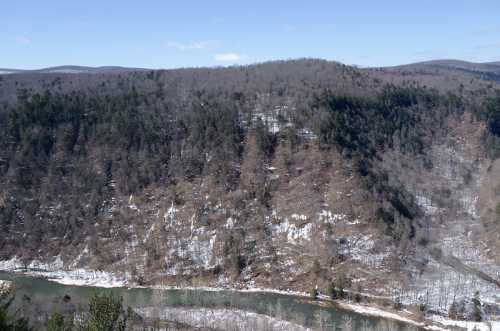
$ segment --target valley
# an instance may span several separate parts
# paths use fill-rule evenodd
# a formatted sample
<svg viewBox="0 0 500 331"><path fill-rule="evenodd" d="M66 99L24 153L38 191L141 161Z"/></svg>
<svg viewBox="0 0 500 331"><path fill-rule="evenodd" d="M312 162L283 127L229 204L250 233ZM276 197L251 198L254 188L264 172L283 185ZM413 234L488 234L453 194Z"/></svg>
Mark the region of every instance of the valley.
<svg viewBox="0 0 500 331"><path fill-rule="evenodd" d="M361 305L403 316L417 323L448 319L451 305L460 306L460 320L473 320L472 298L481 299L480 328L500 319L500 233L499 210L500 167L497 159L500 143L497 128L500 110L500 88L492 64L464 69L464 64L419 64L397 68L361 69L323 60L303 59L224 68L113 71L87 73L33 72L0 75L0 231L0 271L29 270L28 274L53 279L63 284L104 287L201 288L248 290L264 289L306 294L318 288L320 297L330 304L331 288L346 292L334 300L355 312ZM208 313L202 309L185 313L166 309L164 316L197 316Z"/></svg>

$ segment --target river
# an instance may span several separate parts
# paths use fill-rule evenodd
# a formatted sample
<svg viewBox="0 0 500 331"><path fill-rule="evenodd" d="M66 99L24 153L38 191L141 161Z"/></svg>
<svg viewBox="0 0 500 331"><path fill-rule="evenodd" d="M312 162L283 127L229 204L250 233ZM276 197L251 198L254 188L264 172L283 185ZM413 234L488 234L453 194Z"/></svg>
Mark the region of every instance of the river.
<svg viewBox="0 0 500 331"><path fill-rule="evenodd" d="M246 292L226 290L217 291L188 289L184 290L175 289L125 288L106 288L66 285L62 285L54 282L17 273L0 272L0 279L14 281L16 289L15 307L41 323L53 310L81 309L95 292L112 293L122 297L124 305L132 308L143 316L166 318L196 326L225 329L224 325L233 330L248 330L255 329L257 325L265 325L270 330L304 330L308 328L316 330L420 330L401 322L366 316L350 311L341 309L328 302L319 303L303 297L265 292ZM256 319L251 324L247 321L252 319Z"/></svg>

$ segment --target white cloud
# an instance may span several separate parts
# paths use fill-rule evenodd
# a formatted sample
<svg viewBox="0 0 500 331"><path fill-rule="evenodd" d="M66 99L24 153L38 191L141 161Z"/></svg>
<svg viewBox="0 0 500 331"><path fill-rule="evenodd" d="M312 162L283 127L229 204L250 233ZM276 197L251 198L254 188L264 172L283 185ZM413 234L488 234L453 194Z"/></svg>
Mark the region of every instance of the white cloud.
<svg viewBox="0 0 500 331"><path fill-rule="evenodd" d="M167 43L167 47L172 48L183 51L190 50L196 50L205 49L214 45L216 43L213 41L201 41L186 43L182 43L170 41L168 42Z"/></svg>
<svg viewBox="0 0 500 331"><path fill-rule="evenodd" d="M244 55L239 54L235 53L217 53L219 54L215 54L214 59L219 62L239 62L245 60L247 57Z"/></svg>

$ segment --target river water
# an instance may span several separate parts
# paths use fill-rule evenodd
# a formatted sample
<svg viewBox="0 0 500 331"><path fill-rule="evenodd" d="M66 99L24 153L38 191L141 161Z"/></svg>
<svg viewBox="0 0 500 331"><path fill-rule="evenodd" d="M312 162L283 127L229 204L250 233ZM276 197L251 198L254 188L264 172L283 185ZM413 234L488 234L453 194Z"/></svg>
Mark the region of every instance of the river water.
<svg viewBox="0 0 500 331"><path fill-rule="evenodd" d="M188 289L184 290L171 289L163 290L144 288L105 288L65 285L16 273L0 273L0 279L14 281L16 289L15 307L36 322L42 323L52 311L78 310L83 308L94 293L112 293L123 298L124 305L150 315L154 312L158 317L183 318L182 322L189 322L189 317L193 318L191 325L200 325L200 323L215 323L212 316L225 316L229 319L242 318L241 312L250 312L243 319L263 318L275 321L286 321L290 324L268 323L270 330L287 330L297 325L297 330L308 328L315 330L418 330L417 328L402 323L366 316L338 308L329 303L319 304L307 298L273 293L261 292L217 291ZM232 325L230 329L240 330L255 329L255 324L251 327L240 324L239 328ZM221 328L221 323L200 326ZM200 314L205 314L204 318L200 318ZM230 314L226 312L239 312Z"/></svg>

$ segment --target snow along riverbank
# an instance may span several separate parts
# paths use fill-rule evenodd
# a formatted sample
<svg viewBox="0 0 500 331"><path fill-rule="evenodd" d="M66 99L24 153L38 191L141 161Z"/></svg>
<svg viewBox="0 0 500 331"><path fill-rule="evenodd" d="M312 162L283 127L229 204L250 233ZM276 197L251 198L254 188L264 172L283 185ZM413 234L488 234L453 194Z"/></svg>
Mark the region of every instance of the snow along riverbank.
<svg viewBox="0 0 500 331"><path fill-rule="evenodd" d="M86 286L109 288L116 287L126 287L127 283L127 278L113 273L97 270L92 270L80 268L76 269L64 270L62 262L57 256L53 263L45 263L35 260L27 265L23 263L15 257L13 259L0 261L0 271L21 273L29 276L45 278L51 281L65 285Z"/></svg>
<svg viewBox="0 0 500 331"><path fill-rule="evenodd" d="M50 281L64 285L77 286L84 286L108 288L118 287L135 288L149 288L163 290L169 290L173 289L180 290L221 291L226 291L271 293L306 298L310 298L310 294L304 292L279 290L275 289L251 287L249 288L238 289L227 287L188 287L166 286L158 285L145 287L131 284L128 279L128 275L122 276L109 272L79 268L80 269L63 270L63 266L62 261L57 256L53 263L45 263L35 260L27 265L23 263L15 257L11 259L0 261L0 271L18 273L34 277L40 277L45 278ZM401 322L434 331L448 330L452 327L460 327L466 330L473 330L475 326L480 331L485 330L500 331L500 321L483 322L479 323L462 321L456 321L447 319L441 316L434 315L424 322L418 322L413 319L410 314L406 313L391 311L374 306L370 306L341 301L336 301L336 305L340 308L358 313L362 315L382 318ZM320 294L320 299L326 301L331 300L326 296ZM322 300L317 303L321 304Z"/></svg>
<svg viewBox="0 0 500 331"><path fill-rule="evenodd" d="M475 322L469 321L462 321L452 320L438 316L431 316L432 320L444 326L449 327L462 328L468 331L500 331L500 321Z"/></svg>
<svg viewBox="0 0 500 331"><path fill-rule="evenodd" d="M310 331L312 330L301 325L264 315L251 312L234 309L218 309L206 308L184 307L165 307L161 308L153 307L136 308L134 311L143 317L172 321L192 326L198 328L207 328L221 330L232 330L243 331L252 330L289 331Z"/></svg>

